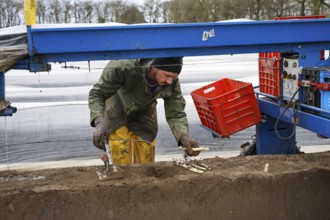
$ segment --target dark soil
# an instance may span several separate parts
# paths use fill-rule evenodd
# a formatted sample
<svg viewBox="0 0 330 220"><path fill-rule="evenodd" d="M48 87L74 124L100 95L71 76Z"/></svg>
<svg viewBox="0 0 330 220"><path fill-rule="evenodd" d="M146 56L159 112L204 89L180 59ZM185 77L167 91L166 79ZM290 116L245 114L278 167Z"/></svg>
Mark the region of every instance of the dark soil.
<svg viewBox="0 0 330 220"><path fill-rule="evenodd" d="M224 159L218 158L204 159L204 163L210 166L212 170L199 175L180 167L176 166L171 162L159 162L146 165L138 165L120 166L120 171L125 177L101 182L97 177L96 170L104 167L80 167L31 171L12 171L0 172L0 219L23 219L27 220L76 219L82 220L117 219L132 219L136 220L155 219L271 219L330 219L330 152L323 153L290 155L249 156ZM265 164L269 165L266 173Z"/></svg>

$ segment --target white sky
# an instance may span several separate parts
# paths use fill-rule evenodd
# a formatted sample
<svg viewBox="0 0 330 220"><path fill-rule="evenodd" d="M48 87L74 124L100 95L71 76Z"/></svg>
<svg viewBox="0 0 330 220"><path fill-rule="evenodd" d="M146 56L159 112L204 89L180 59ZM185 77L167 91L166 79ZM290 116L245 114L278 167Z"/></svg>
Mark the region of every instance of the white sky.
<svg viewBox="0 0 330 220"><path fill-rule="evenodd" d="M129 3L134 3L138 5L144 5L142 4L146 1L144 0L125 0ZM160 0L162 2L167 0Z"/></svg>
<svg viewBox="0 0 330 220"><path fill-rule="evenodd" d="M128 2L133 3L140 5L144 3L144 0L127 0Z"/></svg>

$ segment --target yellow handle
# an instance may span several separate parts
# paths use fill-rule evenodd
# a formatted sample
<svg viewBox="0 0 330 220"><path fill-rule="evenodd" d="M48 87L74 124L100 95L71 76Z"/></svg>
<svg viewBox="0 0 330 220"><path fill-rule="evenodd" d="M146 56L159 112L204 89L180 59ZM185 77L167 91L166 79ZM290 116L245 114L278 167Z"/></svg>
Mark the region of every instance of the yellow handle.
<svg viewBox="0 0 330 220"><path fill-rule="evenodd" d="M36 1L34 0L24 0L24 9L25 19L26 25L31 25L36 24Z"/></svg>

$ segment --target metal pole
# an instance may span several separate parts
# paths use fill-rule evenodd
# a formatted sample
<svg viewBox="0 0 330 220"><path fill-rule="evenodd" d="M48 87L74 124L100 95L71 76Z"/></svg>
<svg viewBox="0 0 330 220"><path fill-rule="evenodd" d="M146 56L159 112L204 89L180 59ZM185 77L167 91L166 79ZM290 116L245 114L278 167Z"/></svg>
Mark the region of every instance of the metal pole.
<svg viewBox="0 0 330 220"><path fill-rule="evenodd" d="M11 116L17 111L16 107L11 106L9 102L5 100L5 73L4 71L0 71L0 116Z"/></svg>
<svg viewBox="0 0 330 220"><path fill-rule="evenodd" d="M2 71L0 71L0 102L4 101L5 99L5 73Z"/></svg>

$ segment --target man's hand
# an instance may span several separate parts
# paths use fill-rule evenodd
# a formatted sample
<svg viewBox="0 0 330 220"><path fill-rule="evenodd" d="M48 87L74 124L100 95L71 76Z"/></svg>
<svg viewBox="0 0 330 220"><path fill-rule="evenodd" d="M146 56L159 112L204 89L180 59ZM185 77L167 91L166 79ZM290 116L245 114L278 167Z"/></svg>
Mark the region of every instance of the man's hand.
<svg viewBox="0 0 330 220"><path fill-rule="evenodd" d="M102 117L97 117L94 122L95 126L95 129L93 135L93 142L94 146L95 146L101 150L106 151L105 144L109 142L108 141L109 135L108 130L106 126L105 119Z"/></svg>
<svg viewBox="0 0 330 220"><path fill-rule="evenodd" d="M181 135L181 136L179 140L179 145L181 142L182 147L184 147L188 150L185 151L188 156L198 156L200 152L201 151L193 151L192 148L196 148L200 147L198 143L194 140L193 140L190 138L185 134Z"/></svg>

